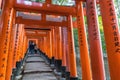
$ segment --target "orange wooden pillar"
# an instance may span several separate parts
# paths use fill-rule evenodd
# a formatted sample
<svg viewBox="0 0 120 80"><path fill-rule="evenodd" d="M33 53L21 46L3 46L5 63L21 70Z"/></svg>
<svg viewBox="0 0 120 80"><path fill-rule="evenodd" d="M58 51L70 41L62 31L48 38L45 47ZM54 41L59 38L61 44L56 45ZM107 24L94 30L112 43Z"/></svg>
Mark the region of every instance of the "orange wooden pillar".
<svg viewBox="0 0 120 80"><path fill-rule="evenodd" d="M49 35L50 37L49 32L47 32L46 41L46 55L49 62L50 54L51 56L50 51L50 39Z"/></svg>
<svg viewBox="0 0 120 80"><path fill-rule="evenodd" d="M44 47L45 51L44 55L47 55L47 39L46 41L47 37L44 37Z"/></svg>
<svg viewBox="0 0 120 80"><path fill-rule="evenodd" d="M26 35L25 36L25 41L24 46L25 44L24 50L25 55L28 49L28 39Z"/></svg>
<svg viewBox="0 0 120 80"><path fill-rule="evenodd" d="M2 15L1 22L2 20L1 24L0 29L1 27L0 34L1 37L0 46L1 44L0 49L0 80L5 80L5 78L7 75L6 76L7 63L8 57L9 45L11 32L12 28L11 24L12 24L10 20L10 16L12 15L10 15L12 12L12 3L11 5L10 0L4 0L4 4L2 12ZM14 4L14 1L13 2Z"/></svg>
<svg viewBox="0 0 120 80"><path fill-rule="evenodd" d="M14 57L14 63L13 61L14 65L14 68L16 68L16 63L19 62L20 52L20 39L22 38L20 38L22 27L20 24L16 26L17 28L16 35L15 44Z"/></svg>
<svg viewBox="0 0 120 80"><path fill-rule="evenodd" d="M28 48L28 39L26 35L25 46L25 53Z"/></svg>
<svg viewBox="0 0 120 80"><path fill-rule="evenodd" d="M41 39L42 51L44 51L44 45L43 47L44 43L43 45L44 40L43 42L44 38L43 40L44 37L41 38Z"/></svg>
<svg viewBox="0 0 120 80"><path fill-rule="evenodd" d="M115 10L114 1L115 0L99 0L100 2L100 8L102 16L103 25L105 38L107 53L109 66L110 74L110 79L113 80L119 80L120 78L120 37L119 32L117 19Z"/></svg>
<svg viewBox="0 0 120 80"><path fill-rule="evenodd" d="M47 34L47 48L48 60L49 64L51 64L52 56L53 55L52 52L52 35L51 31L48 31Z"/></svg>
<svg viewBox="0 0 120 80"><path fill-rule="evenodd" d="M52 44L52 57L51 64L54 65L55 63L54 64L55 58L55 34L54 30L56 29L52 28L51 31Z"/></svg>
<svg viewBox="0 0 120 80"><path fill-rule="evenodd" d="M8 56L7 66L6 71L6 75L7 75L5 79L6 80L10 80L11 78L13 65L13 56L14 46L15 38L14 40L15 34L15 23L13 26L13 23L15 19L15 10L13 8L10 16L10 21L11 25L9 25L13 28L12 29L10 37L9 49Z"/></svg>
<svg viewBox="0 0 120 80"><path fill-rule="evenodd" d="M67 36L65 28L67 27L62 27L62 68L61 66L62 77L67 77L65 76L67 71L66 72L67 65L67 61L69 60L66 60L67 48L67 43L66 45L67 41L67 37L66 39Z"/></svg>
<svg viewBox="0 0 120 80"><path fill-rule="evenodd" d="M18 38L17 47L16 56L16 60L15 58L17 64L18 61L19 62L20 50L20 45L21 33L21 28L22 30L21 24L19 24L18 29Z"/></svg>
<svg viewBox="0 0 120 80"><path fill-rule="evenodd" d="M50 41L49 45L50 51L49 50L50 56L49 60L50 58L50 65L52 63L52 59L53 55L52 50L52 31L49 31L49 43Z"/></svg>
<svg viewBox="0 0 120 80"><path fill-rule="evenodd" d="M23 60L24 56L23 50L24 46L24 25L22 25L21 37L20 42L20 52L21 50L20 54L20 58L18 59Z"/></svg>
<svg viewBox="0 0 120 80"><path fill-rule="evenodd" d="M40 50L40 39L38 39L38 47Z"/></svg>
<svg viewBox="0 0 120 80"><path fill-rule="evenodd" d="M24 37L23 48L23 53L22 51L23 55L22 57L23 59L25 55L27 50L26 48L27 38L24 32Z"/></svg>
<svg viewBox="0 0 120 80"><path fill-rule="evenodd" d="M57 51L57 46L58 48L57 43L57 39L58 41L57 36L58 36L57 33L57 27L54 27L54 50L55 50L54 54L55 64L55 68L57 66L56 63L57 58L58 60Z"/></svg>
<svg viewBox="0 0 120 80"><path fill-rule="evenodd" d="M16 34L17 33L17 27L16 27L16 24L15 23L13 27L14 27L14 33L13 32L14 36L13 36L13 42L15 43L11 45L13 46L13 53L12 54L13 54L12 68L15 68L14 60L15 61L15 48L17 47L15 45L16 44L16 36L18 35ZM15 27L14 27L15 26Z"/></svg>
<svg viewBox="0 0 120 80"><path fill-rule="evenodd" d="M40 39L40 47L43 52L43 49L42 46L43 48L42 43L43 45L42 40L42 36Z"/></svg>
<svg viewBox="0 0 120 80"><path fill-rule="evenodd" d="M67 18L68 22L68 39L69 51L70 65L70 80L78 80L77 75L76 62L76 56L75 52L74 43L73 30L72 17L70 14Z"/></svg>
<svg viewBox="0 0 120 80"><path fill-rule="evenodd" d="M25 28L24 31L24 41L23 45L24 43L23 52L23 56L24 58L26 54L28 49L26 49L27 38L25 32Z"/></svg>
<svg viewBox="0 0 120 80"><path fill-rule="evenodd" d="M87 39L85 25L84 18L84 14L83 10L82 1L76 2L77 4L76 3L77 7L76 5L77 9L77 15L78 29L78 33L79 37L78 35L79 44L80 48L79 46L80 50L80 57L81 61L82 73L82 79L85 80L92 80L92 76L90 64L89 54L88 47Z"/></svg>
<svg viewBox="0 0 120 80"><path fill-rule="evenodd" d="M56 40L57 44L56 42L57 46L57 48L56 46L57 50L56 53L57 57L55 61L56 63L56 68L57 72L61 72L62 60L62 36L61 27L56 27L56 33L55 33L57 37L56 36Z"/></svg>
<svg viewBox="0 0 120 80"><path fill-rule="evenodd" d="M95 0L91 0L87 1L89 0L86 1L87 9L86 7L87 11L87 15L88 29L89 42L90 46L90 52L91 62L92 74L93 80L103 80L107 79L105 77L105 73L103 60L103 56L101 43L100 36L98 21L97 12L96 6L96 2Z"/></svg>
<svg viewBox="0 0 120 80"><path fill-rule="evenodd" d="M47 50L46 54L48 59L50 57L49 50L49 33L46 38L46 43L47 41L46 46L46 50L47 48L46 52Z"/></svg>
<svg viewBox="0 0 120 80"><path fill-rule="evenodd" d="M45 52L45 48L44 41L44 37L42 37L42 42L43 48L42 52Z"/></svg>
<svg viewBox="0 0 120 80"><path fill-rule="evenodd" d="M41 37L38 41L38 47L41 51Z"/></svg>
<svg viewBox="0 0 120 80"><path fill-rule="evenodd" d="M20 32L19 44L19 58L18 59L19 61L22 60L22 47L21 47L23 43L22 44L23 40L23 26L21 24L21 32L20 30L21 34Z"/></svg>
<svg viewBox="0 0 120 80"><path fill-rule="evenodd" d="M25 35L24 25L22 25L21 37L20 42L20 52L21 50L20 54L20 58L18 59L23 60L24 56L24 52L23 51L24 47L24 43Z"/></svg>
<svg viewBox="0 0 120 80"><path fill-rule="evenodd" d="M18 62L22 60L21 57L21 45L22 37L23 29L23 25L21 24L19 24L19 30L18 39L18 43L17 48L18 46L17 50L16 61Z"/></svg>
<svg viewBox="0 0 120 80"><path fill-rule="evenodd" d="M25 50L29 49L28 48L28 38L26 36L26 39Z"/></svg>
<svg viewBox="0 0 120 80"><path fill-rule="evenodd" d="M43 52L44 50L44 37L41 37L39 40L39 46L41 51Z"/></svg>
<svg viewBox="0 0 120 80"><path fill-rule="evenodd" d="M42 37L42 52L46 51L44 49L44 37Z"/></svg>
<svg viewBox="0 0 120 80"><path fill-rule="evenodd" d="M43 48L42 52L44 53L45 51L45 47L44 40L44 36L42 39L42 44Z"/></svg>
<svg viewBox="0 0 120 80"><path fill-rule="evenodd" d="M38 45L38 39L36 39L36 45Z"/></svg>
<svg viewBox="0 0 120 80"><path fill-rule="evenodd" d="M14 51L13 62L13 68L16 68L16 60L17 52L18 46L17 48L18 42L19 32L19 28L17 23L16 27L15 31L16 30L15 43Z"/></svg>
<svg viewBox="0 0 120 80"><path fill-rule="evenodd" d="M66 28L62 27L62 66L65 67L66 67L66 34L65 29Z"/></svg>
<svg viewBox="0 0 120 80"><path fill-rule="evenodd" d="M64 31L63 29L64 33L65 43L64 47L66 48L66 56L65 54L66 58L66 79L69 80L70 78L70 62L69 53L70 53L69 49L68 36L68 31L67 27L64 27Z"/></svg>
<svg viewBox="0 0 120 80"><path fill-rule="evenodd" d="M45 33L47 33L47 35L42 39L44 39L44 43L41 44L44 44L44 48L45 52L43 53L45 56L48 62L49 63L50 63L50 59L52 55L50 46L51 42L50 37L51 37L51 33L49 31Z"/></svg>
<svg viewBox="0 0 120 80"><path fill-rule="evenodd" d="M42 47L43 43L43 38L41 36L40 43L42 52L43 50L43 45Z"/></svg>

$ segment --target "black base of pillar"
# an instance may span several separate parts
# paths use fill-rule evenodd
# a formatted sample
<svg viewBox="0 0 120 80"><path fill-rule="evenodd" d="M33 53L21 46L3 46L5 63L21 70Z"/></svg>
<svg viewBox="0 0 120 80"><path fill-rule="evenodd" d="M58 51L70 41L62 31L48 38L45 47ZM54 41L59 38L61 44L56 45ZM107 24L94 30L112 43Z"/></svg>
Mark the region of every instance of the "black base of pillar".
<svg viewBox="0 0 120 80"><path fill-rule="evenodd" d="M70 80L70 72L66 72L65 78L67 79L65 80Z"/></svg>
<svg viewBox="0 0 120 80"><path fill-rule="evenodd" d="M55 64L55 60L54 57L52 57L51 62L51 64Z"/></svg>
<svg viewBox="0 0 120 80"><path fill-rule="evenodd" d="M56 58L54 62L56 62L54 64L56 69L57 65Z"/></svg>
<svg viewBox="0 0 120 80"><path fill-rule="evenodd" d="M62 66L61 69L63 79L64 77L65 79L66 71L66 66Z"/></svg>
<svg viewBox="0 0 120 80"><path fill-rule="evenodd" d="M46 54L46 59L49 64L50 60L48 56Z"/></svg>
<svg viewBox="0 0 120 80"><path fill-rule="evenodd" d="M46 53L43 53L39 48L38 50L40 54L40 55L44 55Z"/></svg>
<svg viewBox="0 0 120 80"><path fill-rule="evenodd" d="M45 53L41 53L41 56L46 57Z"/></svg>
<svg viewBox="0 0 120 80"><path fill-rule="evenodd" d="M46 55L44 55L47 60L48 58L48 56Z"/></svg>
<svg viewBox="0 0 120 80"><path fill-rule="evenodd" d="M70 80L78 80L78 77L70 77Z"/></svg>
<svg viewBox="0 0 120 80"><path fill-rule="evenodd" d="M59 72L61 72L62 60L55 60L56 67L56 71Z"/></svg>
<svg viewBox="0 0 120 80"><path fill-rule="evenodd" d="M13 68L12 71L11 79L9 80L15 80L15 78L18 74L17 71L19 70L17 68Z"/></svg>
<svg viewBox="0 0 120 80"><path fill-rule="evenodd" d="M50 59L48 58L49 61L48 61L51 66L51 64L54 65L55 64L54 57L53 57Z"/></svg>
<svg viewBox="0 0 120 80"><path fill-rule="evenodd" d="M22 63L22 59L21 61L17 61L16 63L16 67L17 69L21 67Z"/></svg>
<svg viewBox="0 0 120 80"><path fill-rule="evenodd" d="M14 74L15 76L17 69L15 68L12 69L12 74Z"/></svg>
<svg viewBox="0 0 120 80"><path fill-rule="evenodd" d="M48 57L48 61L49 65L52 64L52 59L49 59Z"/></svg>
<svg viewBox="0 0 120 80"><path fill-rule="evenodd" d="M45 53L41 52L40 53L41 56L45 56Z"/></svg>

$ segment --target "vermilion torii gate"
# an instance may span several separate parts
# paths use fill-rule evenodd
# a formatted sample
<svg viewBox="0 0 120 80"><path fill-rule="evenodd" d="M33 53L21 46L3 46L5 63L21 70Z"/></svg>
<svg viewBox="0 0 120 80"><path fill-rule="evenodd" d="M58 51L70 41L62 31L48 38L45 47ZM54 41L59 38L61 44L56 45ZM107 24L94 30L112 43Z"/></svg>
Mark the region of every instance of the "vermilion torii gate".
<svg viewBox="0 0 120 80"><path fill-rule="evenodd" d="M59 72L61 67L59 66L62 66L63 71L67 72L65 73L70 73L70 80L76 80L78 79L76 67L76 62L74 46L73 34L73 30L72 16L76 16L77 17L79 41L82 72L82 79L85 80L105 80L105 72L104 68L102 51L100 39L99 29L96 9L96 0L76 0L76 5L71 7L61 6L57 5L53 5L50 0L46 0L46 2L45 3L41 3L31 2L29 4L25 4L25 0L2 0L2 11L0 23L0 45L1 43L0 50L0 80L10 80L10 78L12 74L12 69L17 67L15 66L16 62L20 62L24 57L28 44L28 39L32 38L36 38L39 39L38 36L42 36L40 39L40 45L44 44L43 48L41 47L46 56L51 60L55 60L56 67L58 72ZM107 52L109 66L110 76L111 80L119 80L120 78L120 46L120 40L117 20L115 10L114 4L113 0L97 0L97 1L100 5L100 10L102 18L103 25ZM35 25L37 29L41 29L40 25L44 28L50 29L50 30L46 32L46 35L42 35L37 32L35 34L31 34L25 33L28 31L24 28L34 28L34 27L30 25ZM84 1L86 4L86 12L88 28L88 36L89 44L87 43L87 39L86 35L84 18L83 3ZM25 14L29 16L29 11L30 12L37 13L36 15L41 14L41 19L34 19L30 17L25 17L25 15L17 15L16 13L20 13L21 12L27 12L28 14ZM50 21L47 19L50 15L54 15L58 17L63 17L62 21L58 20L58 21ZM88 45L90 46L89 51L88 49ZM50 20L51 20L55 17L53 17ZM30 26L25 26L25 25L29 25ZM46 43L49 42L49 44ZM90 57L89 55L90 52Z"/></svg>

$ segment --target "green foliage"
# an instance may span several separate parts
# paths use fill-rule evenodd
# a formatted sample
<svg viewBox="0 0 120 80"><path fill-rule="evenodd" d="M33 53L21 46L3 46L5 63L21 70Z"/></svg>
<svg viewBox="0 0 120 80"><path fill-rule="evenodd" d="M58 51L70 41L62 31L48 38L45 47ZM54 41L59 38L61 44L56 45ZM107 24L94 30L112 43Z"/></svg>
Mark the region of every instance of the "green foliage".
<svg viewBox="0 0 120 80"><path fill-rule="evenodd" d="M72 21L76 21L76 19L78 18L74 17L73 16Z"/></svg>
<svg viewBox="0 0 120 80"><path fill-rule="evenodd" d="M103 52L104 53L106 53L106 47L104 35L103 26L102 21L102 17L100 16L98 16L99 24L100 33L102 46Z"/></svg>
<svg viewBox="0 0 120 80"><path fill-rule="evenodd" d="M119 28L120 26L120 0L114 0L116 12L118 20Z"/></svg>
<svg viewBox="0 0 120 80"><path fill-rule="evenodd" d="M53 4L62 5L66 6L71 4L71 2L73 6L74 4L72 0L52 0Z"/></svg>
<svg viewBox="0 0 120 80"><path fill-rule="evenodd" d="M75 47L79 47L78 38L78 30L79 29L75 28L73 30L74 35L74 39Z"/></svg>
<svg viewBox="0 0 120 80"><path fill-rule="evenodd" d="M52 0L53 4L63 5L61 4L65 3L63 2L67 0Z"/></svg>

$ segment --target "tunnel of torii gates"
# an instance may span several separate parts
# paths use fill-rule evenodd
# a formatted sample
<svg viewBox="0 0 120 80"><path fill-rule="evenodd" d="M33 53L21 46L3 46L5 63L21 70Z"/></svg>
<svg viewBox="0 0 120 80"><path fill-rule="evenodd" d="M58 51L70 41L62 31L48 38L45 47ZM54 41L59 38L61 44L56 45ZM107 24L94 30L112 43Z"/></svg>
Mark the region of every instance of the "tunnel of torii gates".
<svg viewBox="0 0 120 80"><path fill-rule="evenodd" d="M82 80L106 80L104 67L103 60L103 55L101 46L99 29L98 22L97 12L96 8L96 4L100 4L100 10L102 18L104 33L107 53L109 66L110 78L112 80L120 80L120 39L118 27L118 24L114 5L113 0L96 0L83 0L76 0L76 5L74 6L68 6L70 7L65 6L55 5L51 4L51 0L46 0L46 2L44 3L29 2L29 4L26 4L24 0L0 0L0 2L2 2L1 8L2 10L0 20L0 80L10 80L10 78L12 74L12 70L16 67L16 63L21 61L24 57L26 53L26 51L28 47L28 42L31 40L35 41L38 46L43 53L47 56L50 61L50 64L53 64L53 59L57 65L57 70L59 73L60 69L60 65L64 71L65 70L66 73L70 73L70 80L76 80L78 79L76 67L76 59L73 36L73 24L72 17L77 17L78 39L79 37L80 58L82 70ZM87 19L88 30L89 50L91 51L88 51L88 46L85 28L84 15L86 15ZM86 4L86 10L84 10L83 3L84 1ZM32 13L36 13L37 14L32 14ZM90 57L89 55L90 52Z"/></svg>

